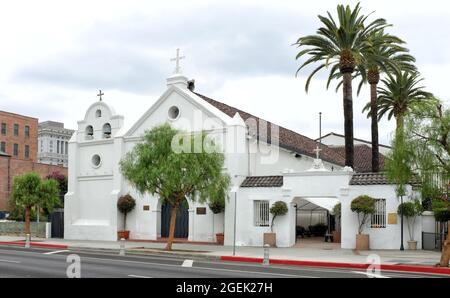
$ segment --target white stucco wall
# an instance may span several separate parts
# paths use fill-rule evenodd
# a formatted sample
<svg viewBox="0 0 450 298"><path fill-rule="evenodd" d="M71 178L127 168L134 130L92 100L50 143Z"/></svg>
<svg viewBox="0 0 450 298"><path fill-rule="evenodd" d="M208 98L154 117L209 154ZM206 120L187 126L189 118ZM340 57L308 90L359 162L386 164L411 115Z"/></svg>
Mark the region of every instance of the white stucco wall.
<svg viewBox="0 0 450 298"><path fill-rule="evenodd" d="M354 249L356 244L356 235L358 232L358 222L357 215L351 211L350 206L353 199L361 195L368 195L374 198L386 199L386 228L370 228L370 221L363 233L369 234L370 249L399 249L401 240L401 230L400 217L397 218L397 224L389 224L387 219L388 213L397 213L397 209L400 201L395 194L395 185L371 185L359 186L353 185L349 187L348 194L340 197L342 214L341 222L342 228L341 248ZM422 221L420 217L416 219L415 232L415 240L418 241L418 248L421 249L421 241ZM408 246L407 242L409 239L409 234L405 217L404 224L404 244L405 250ZM411 193L411 188L409 185L407 193ZM408 195L403 200L408 202Z"/></svg>

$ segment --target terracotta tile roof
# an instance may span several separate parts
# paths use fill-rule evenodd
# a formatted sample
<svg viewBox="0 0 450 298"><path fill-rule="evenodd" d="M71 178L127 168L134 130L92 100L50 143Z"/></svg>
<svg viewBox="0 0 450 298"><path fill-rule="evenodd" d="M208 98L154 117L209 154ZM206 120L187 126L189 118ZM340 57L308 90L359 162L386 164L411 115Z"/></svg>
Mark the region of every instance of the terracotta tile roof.
<svg viewBox="0 0 450 298"><path fill-rule="evenodd" d="M381 185L396 184L391 182L387 179L387 178L386 174L384 172L380 172L378 173L355 173L352 177L351 182L350 180L350 185ZM419 184L417 180L413 178L410 182L409 184L413 186L418 186Z"/></svg>
<svg viewBox="0 0 450 298"><path fill-rule="evenodd" d="M279 136L278 141L280 147L294 152L300 154L306 155L311 157L315 157L315 152L313 151L316 147L317 143L316 141L293 131L280 126L279 126ZM258 124L261 120L267 122L269 143L270 143L270 128L272 125L276 125L236 108L210 98L198 93L195 93L201 98L232 118L237 112L245 122L248 118L254 118ZM323 150L320 152L321 158L325 161L341 166L345 166L345 157L342 157L338 152L323 144L319 147Z"/></svg>
<svg viewBox="0 0 450 298"><path fill-rule="evenodd" d="M338 137L345 138L345 136L341 134L333 132L331 132L329 133L324 135L321 139L323 139L331 135L338 136ZM357 138L354 138L354 141L357 141L365 143L369 145L371 145L371 142L369 141ZM381 144L379 144L379 147L382 147L392 149L392 147L387 145ZM316 141L317 141L321 138L317 138Z"/></svg>
<svg viewBox="0 0 450 298"><path fill-rule="evenodd" d="M360 145L354 145L354 168L355 172L362 173L371 172L372 170L371 161L372 163L372 148L367 145L358 144ZM341 146L337 147L329 147L336 152L344 158L345 158L345 146ZM380 170L384 170L384 165L385 157L379 152Z"/></svg>
<svg viewBox="0 0 450 298"><path fill-rule="evenodd" d="M246 177L244 181L242 182L241 187L279 187L283 186L283 176L248 176L250 177Z"/></svg>

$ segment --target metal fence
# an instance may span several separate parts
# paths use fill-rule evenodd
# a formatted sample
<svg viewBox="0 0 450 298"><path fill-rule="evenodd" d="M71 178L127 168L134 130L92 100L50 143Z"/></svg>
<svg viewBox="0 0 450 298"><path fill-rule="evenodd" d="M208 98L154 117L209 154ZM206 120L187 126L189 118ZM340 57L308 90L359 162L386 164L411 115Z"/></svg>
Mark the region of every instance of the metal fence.
<svg viewBox="0 0 450 298"><path fill-rule="evenodd" d="M442 244L445 239L445 235L438 233L432 233L422 232L422 249L427 250L441 251L442 249Z"/></svg>

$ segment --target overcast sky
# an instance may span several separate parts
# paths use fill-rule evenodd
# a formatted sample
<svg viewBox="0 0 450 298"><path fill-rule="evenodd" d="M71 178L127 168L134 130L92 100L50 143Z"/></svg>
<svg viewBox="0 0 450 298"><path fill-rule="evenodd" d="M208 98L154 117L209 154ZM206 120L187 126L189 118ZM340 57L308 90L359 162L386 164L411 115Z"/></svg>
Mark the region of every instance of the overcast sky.
<svg viewBox="0 0 450 298"><path fill-rule="evenodd" d="M318 112L323 112L323 132L343 132L342 94L325 89L325 72L313 81L308 95L303 91L308 70L303 71L296 79L295 72L300 62L295 60L296 48L291 45L298 37L314 33L320 25L317 16L328 10L334 14L337 3L354 4L358 1L248 1L244 0L236 1L111 1L19 1L2 2L0 10L0 109L35 117L41 121L52 120L64 122L67 128L76 128L77 120L83 119L85 110L97 99L98 88L105 92L104 101L113 106L117 112L125 116L126 125L130 126L150 107L165 90L166 77L173 71L174 65L169 61L178 46L187 58L181 62L184 75L196 79L196 91L313 138L318 137ZM391 32L406 40L424 78L427 88L443 100L450 100L447 87L450 68L450 7L447 1L430 0L424 1L362 0L363 13L375 12L374 16L385 18L394 25ZM358 98L354 95L355 137L370 139L370 122L360 111L369 98L367 86ZM384 120L380 124L380 138L382 143L387 143L395 123Z"/></svg>

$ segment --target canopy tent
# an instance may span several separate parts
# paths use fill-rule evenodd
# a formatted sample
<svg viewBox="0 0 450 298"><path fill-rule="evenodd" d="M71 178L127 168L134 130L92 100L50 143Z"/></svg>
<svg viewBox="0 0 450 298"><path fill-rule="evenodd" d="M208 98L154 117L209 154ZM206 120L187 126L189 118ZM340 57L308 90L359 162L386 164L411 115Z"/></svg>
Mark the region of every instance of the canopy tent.
<svg viewBox="0 0 450 298"><path fill-rule="evenodd" d="M340 203L339 199L334 198L330 198L310 197L304 197L306 198L301 198L302 201L305 201L304 204L299 203L298 206L299 209L306 209L306 206L307 207L311 210L317 209L319 207L323 208L331 212L333 210L334 206ZM310 205L312 204L313 206Z"/></svg>

